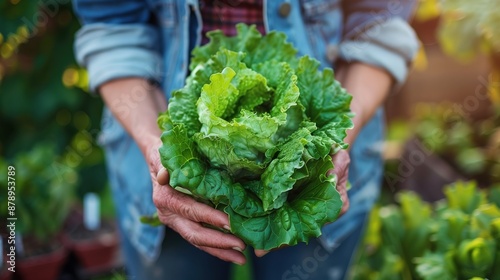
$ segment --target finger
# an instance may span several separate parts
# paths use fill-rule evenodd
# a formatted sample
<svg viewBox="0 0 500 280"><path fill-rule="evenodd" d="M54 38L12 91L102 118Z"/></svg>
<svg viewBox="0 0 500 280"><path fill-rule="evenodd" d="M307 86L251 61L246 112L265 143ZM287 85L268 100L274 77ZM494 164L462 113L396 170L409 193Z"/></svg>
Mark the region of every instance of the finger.
<svg viewBox="0 0 500 280"><path fill-rule="evenodd" d="M347 190L346 185L347 187L347 175L346 173L338 183L336 187L338 192L339 192L341 200L342 200L342 206L341 210L339 214L339 217L343 215L349 208L350 204L348 197Z"/></svg>
<svg viewBox="0 0 500 280"><path fill-rule="evenodd" d="M235 250L227 249L222 249L210 247L202 246L195 246L198 248L216 257L225 261L229 261L239 265L242 265L246 263L246 259L243 253Z"/></svg>
<svg viewBox="0 0 500 280"><path fill-rule="evenodd" d="M347 188L348 174L350 162L349 152L342 150L333 156L332 160L334 164L334 169L330 170L328 174L333 174L336 179L336 188L340 195L342 202L342 207L339 213L339 217L343 215L348 209L350 204L347 193Z"/></svg>
<svg viewBox="0 0 500 280"><path fill-rule="evenodd" d="M339 163L343 162L348 164L349 162L350 164L350 157L349 153L345 150L339 150L334 156L333 154L334 162Z"/></svg>
<svg viewBox="0 0 500 280"><path fill-rule="evenodd" d="M162 166L158 172L156 178L157 178L157 182L161 185L167 185L169 182L169 175L168 171L164 168Z"/></svg>
<svg viewBox="0 0 500 280"><path fill-rule="evenodd" d="M348 152L344 150L340 150L336 154L332 156L332 160L334 165L334 169L330 170L329 174L336 173L340 177L345 173L346 173L350 164L350 157Z"/></svg>
<svg viewBox="0 0 500 280"><path fill-rule="evenodd" d="M349 208L349 202L347 190L348 178L348 169L346 168L343 175L342 176L337 187L337 189L339 192L341 196L343 203L343 209L342 207L343 213Z"/></svg>
<svg viewBox="0 0 500 280"><path fill-rule="evenodd" d="M290 246L286 244L284 244L280 245L280 246L269 251L270 250L254 249L254 250L255 255L258 257L262 257L271 251L279 250Z"/></svg>
<svg viewBox="0 0 500 280"><path fill-rule="evenodd" d="M350 202L348 198L347 192L345 187L342 187L339 192L340 192L341 199L343 203L342 206L339 216L339 217L343 215L343 214L347 212L350 206Z"/></svg>
<svg viewBox="0 0 500 280"><path fill-rule="evenodd" d="M270 252L266 250L255 249L254 252L257 257L262 257L268 253Z"/></svg>
<svg viewBox="0 0 500 280"><path fill-rule="evenodd" d="M185 240L194 245L222 249L230 249L239 251L243 251L247 245L240 239L231 234L225 233L212 229L204 227L198 223L185 219L181 217L177 217L177 219L173 219L169 226L180 234Z"/></svg>
<svg viewBox="0 0 500 280"><path fill-rule="evenodd" d="M230 231L228 215L205 204L198 202L191 197L175 190L173 188L161 186L155 186L153 189L153 199L154 203L158 209L166 209L180 216L193 221L206 223L220 228L224 228Z"/></svg>
<svg viewBox="0 0 500 280"><path fill-rule="evenodd" d="M160 155L158 150L162 145L162 141L158 138L154 144L150 145L150 146L147 152L147 156L149 164L150 170L152 176L157 174L163 167L161 162Z"/></svg>

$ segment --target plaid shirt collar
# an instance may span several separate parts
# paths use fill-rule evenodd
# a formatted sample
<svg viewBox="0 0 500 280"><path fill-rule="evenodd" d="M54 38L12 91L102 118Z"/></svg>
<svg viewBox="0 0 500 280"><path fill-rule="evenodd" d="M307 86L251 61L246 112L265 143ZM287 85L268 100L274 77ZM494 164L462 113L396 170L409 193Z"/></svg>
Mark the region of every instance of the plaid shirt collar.
<svg viewBox="0 0 500 280"><path fill-rule="evenodd" d="M223 31L225 35L230 36L236 35L236 30L235 25L238 23L245 23L249 25L254 24L263 35L265 31L263 16L263 0L240 0L236 1L224 0L200 0L200 8L203 22L202 35L202 45L208 42L206 35L207 32L212 30L219 29Z"/></svg>

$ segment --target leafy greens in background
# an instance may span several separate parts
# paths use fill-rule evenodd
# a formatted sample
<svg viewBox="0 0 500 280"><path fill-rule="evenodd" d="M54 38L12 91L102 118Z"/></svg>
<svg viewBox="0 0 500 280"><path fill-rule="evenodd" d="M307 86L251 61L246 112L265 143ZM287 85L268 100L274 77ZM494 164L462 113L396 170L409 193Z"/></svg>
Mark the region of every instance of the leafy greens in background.
<svg viewBox="0 0 500 280"><path fill-rule="evenodd" d="M494 186L487 190L478 189L475 182L458 182L445 188L446 199L433 207L419 198L415 193L404 192L399 195L400 206L390 205L375 208L372 212L362 248L361 258L353 268L353 279L400 279L404 280L421 279L427 280L442 279L500 279L500 205L499 201L500 185Z"/></svg>
<svg viewBox="0 0 500 280"><path fill-rule="evenodd" d="M441 18L439 32L439 40L444 52L457 58L465 61L470 60L480 52L488 54L492 54L500 50L500 31L499 27L500 13L500 8L497 2L486 0L469 1L465 0L447 0L440 2L441 14Z"/></svg>
<svg viewBox="0 0 500 280"><path fill-rule="evenodd" d="M318 70L319 62L306 56L298 58L292 45L286 42L284 33L272 32L263 37L253 26L239 24L237 37L227 37L220 31L209 32L210 43L194 49L190 67L191 72L184 87L172 93L168 110L158 118L158 122L163 131L162 137L163 145L160 151L162 163L170 173L170 186L188 191L195 197L227 213L230 219L231 231L255 248L268 250L284 244L291 245L319 236L323 225L336 219L342 204L333 176L326 173L333 168L331 154L347 147L343 140L346 135L346 130L352 127L350 104L351 98L335 79L331 69Z"/></svg>
<svg viewBox="0 0 500 280"><path fill-rule="evenodd" d="M500 107L494 109L490 117L479 120L474 120L461 114L453 109L453 105L449 103L441 104L421 104L417 107L413 122L413 130L416 136L429 150L437 155L447 163L458 173L467 178L475 181L481 186L488 186L500 182L500 131ZM447 135L441 140L437 140L437 135Z"/></svg>

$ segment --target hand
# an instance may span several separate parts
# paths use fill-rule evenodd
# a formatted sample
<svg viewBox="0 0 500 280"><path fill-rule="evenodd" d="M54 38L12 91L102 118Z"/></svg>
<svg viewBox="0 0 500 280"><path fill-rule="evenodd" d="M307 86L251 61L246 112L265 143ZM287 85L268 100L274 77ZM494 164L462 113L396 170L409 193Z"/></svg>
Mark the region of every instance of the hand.
<svg viewBox="0 0 500 280"><path fill-rule="evenodd" d="M348 172L350 161L350 157L348 151L344 150L341 150L335 154L332 159L334 165L334 169L328 172L329 175L333 173L336 176L337 180L336 188L340 195L342 202L343 202L339 217L343 215L347 211L349 207L349 201L346 188L348 180ZM270 251L256 249L254 252L257 257L261 257L267 254ZM283 246L279 248L286 247L287 246Z"/></svg>
<svg viewBox="0 0 500 280"><path fill-rule="evenodd" d="M346 213L349 208L349 199L347 194L347 190L348 174L350 162L350 157L348 151L344 150L340 150L333 156L332 160L334 165L334 169L328 172L328 174L335 174L337 179L336 187L341 197L342 202L343 202L339 217Z"/></svg>
<svg viewBox="0 0 500 280"><path fill-rule="evenodd" d="M221 259L241 264L245 263L245 257L241 252L245 247L244 242L232 235L204 227L203 223L219 228L229 229L229 223L227 215L195 200L189 196L181 193L168 186L169 176L161 164L158 149L161 145L160 136L161 132L157 124L158 113L166 111L167 107L165 96L158 87L152 86L146 79L133 77L113 80L102 85L99 90L108 107L123 126L136 142L148 162L153 186L153 201L156 207L160 221L177 232L190 243L202 250ZM134 108L125 106L132 104Z"/></svg>
<svg viewBox="0 0 500 280"><path fill-rule="evenodd" d="M229 223L228 216L224 213L202 203L196 201L191 197L182 193L177 191L168 185L169 179L169 174L161 164L158 149L162 143L159 141L150 147L152 147L147 155L150 167L151 177L153 184L153 200L158 212L158 216L161 222L180 234L183 238L196 247L214 256L226 261L230 261L239 264L244 264L246 260L242 252L245 248L245 243L241 240L233 235L202 226L202 222L219 228L229 229Z"/></svg>

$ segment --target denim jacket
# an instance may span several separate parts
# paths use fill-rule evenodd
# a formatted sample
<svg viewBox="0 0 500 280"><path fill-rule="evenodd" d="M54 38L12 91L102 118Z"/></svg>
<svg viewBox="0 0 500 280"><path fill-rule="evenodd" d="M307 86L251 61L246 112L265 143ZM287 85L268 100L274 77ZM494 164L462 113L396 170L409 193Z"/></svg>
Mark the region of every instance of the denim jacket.
<svg viewBox="0 0 500 280"><path fill-rule="evenodd" d="M75 51L78 62L88 70L91 90L95 91L101 84L114 79L126 77L143 77L160 83L167 97L172 90L182 87L185 81L191 48L200 43L201 17L197 0L74 0L75 10L82 21L83 25L76 35ZM323 67L332 67L337 60L358 61L383 68L393 76L396 85L403 83L418 45L415 35L407 23L415 0L298 0L264 0L264 21L266 30L276 30L284 32L299 51L299 55L309 55L319 60ZM151 227L140 222L139 217L157 212L152 200L152 191L147 164L135 143L109 111L105 108L100 139L106 153L108 172L115 199L121 229L143 256L152 260L158 255L164 232L164 227ZM327 249L333 249L354 229L364 222L363 218L378 197L382 175L382 161L379 145L383 137L383 113L381 108L369 123L365 126L352 146L349 177L352 187L349 191L351 209L337 221L324 227L321 240ZM123 102L124 109L134 109L129 103ZM289 5L290 9L283 9L283 5Z"/></svg>

